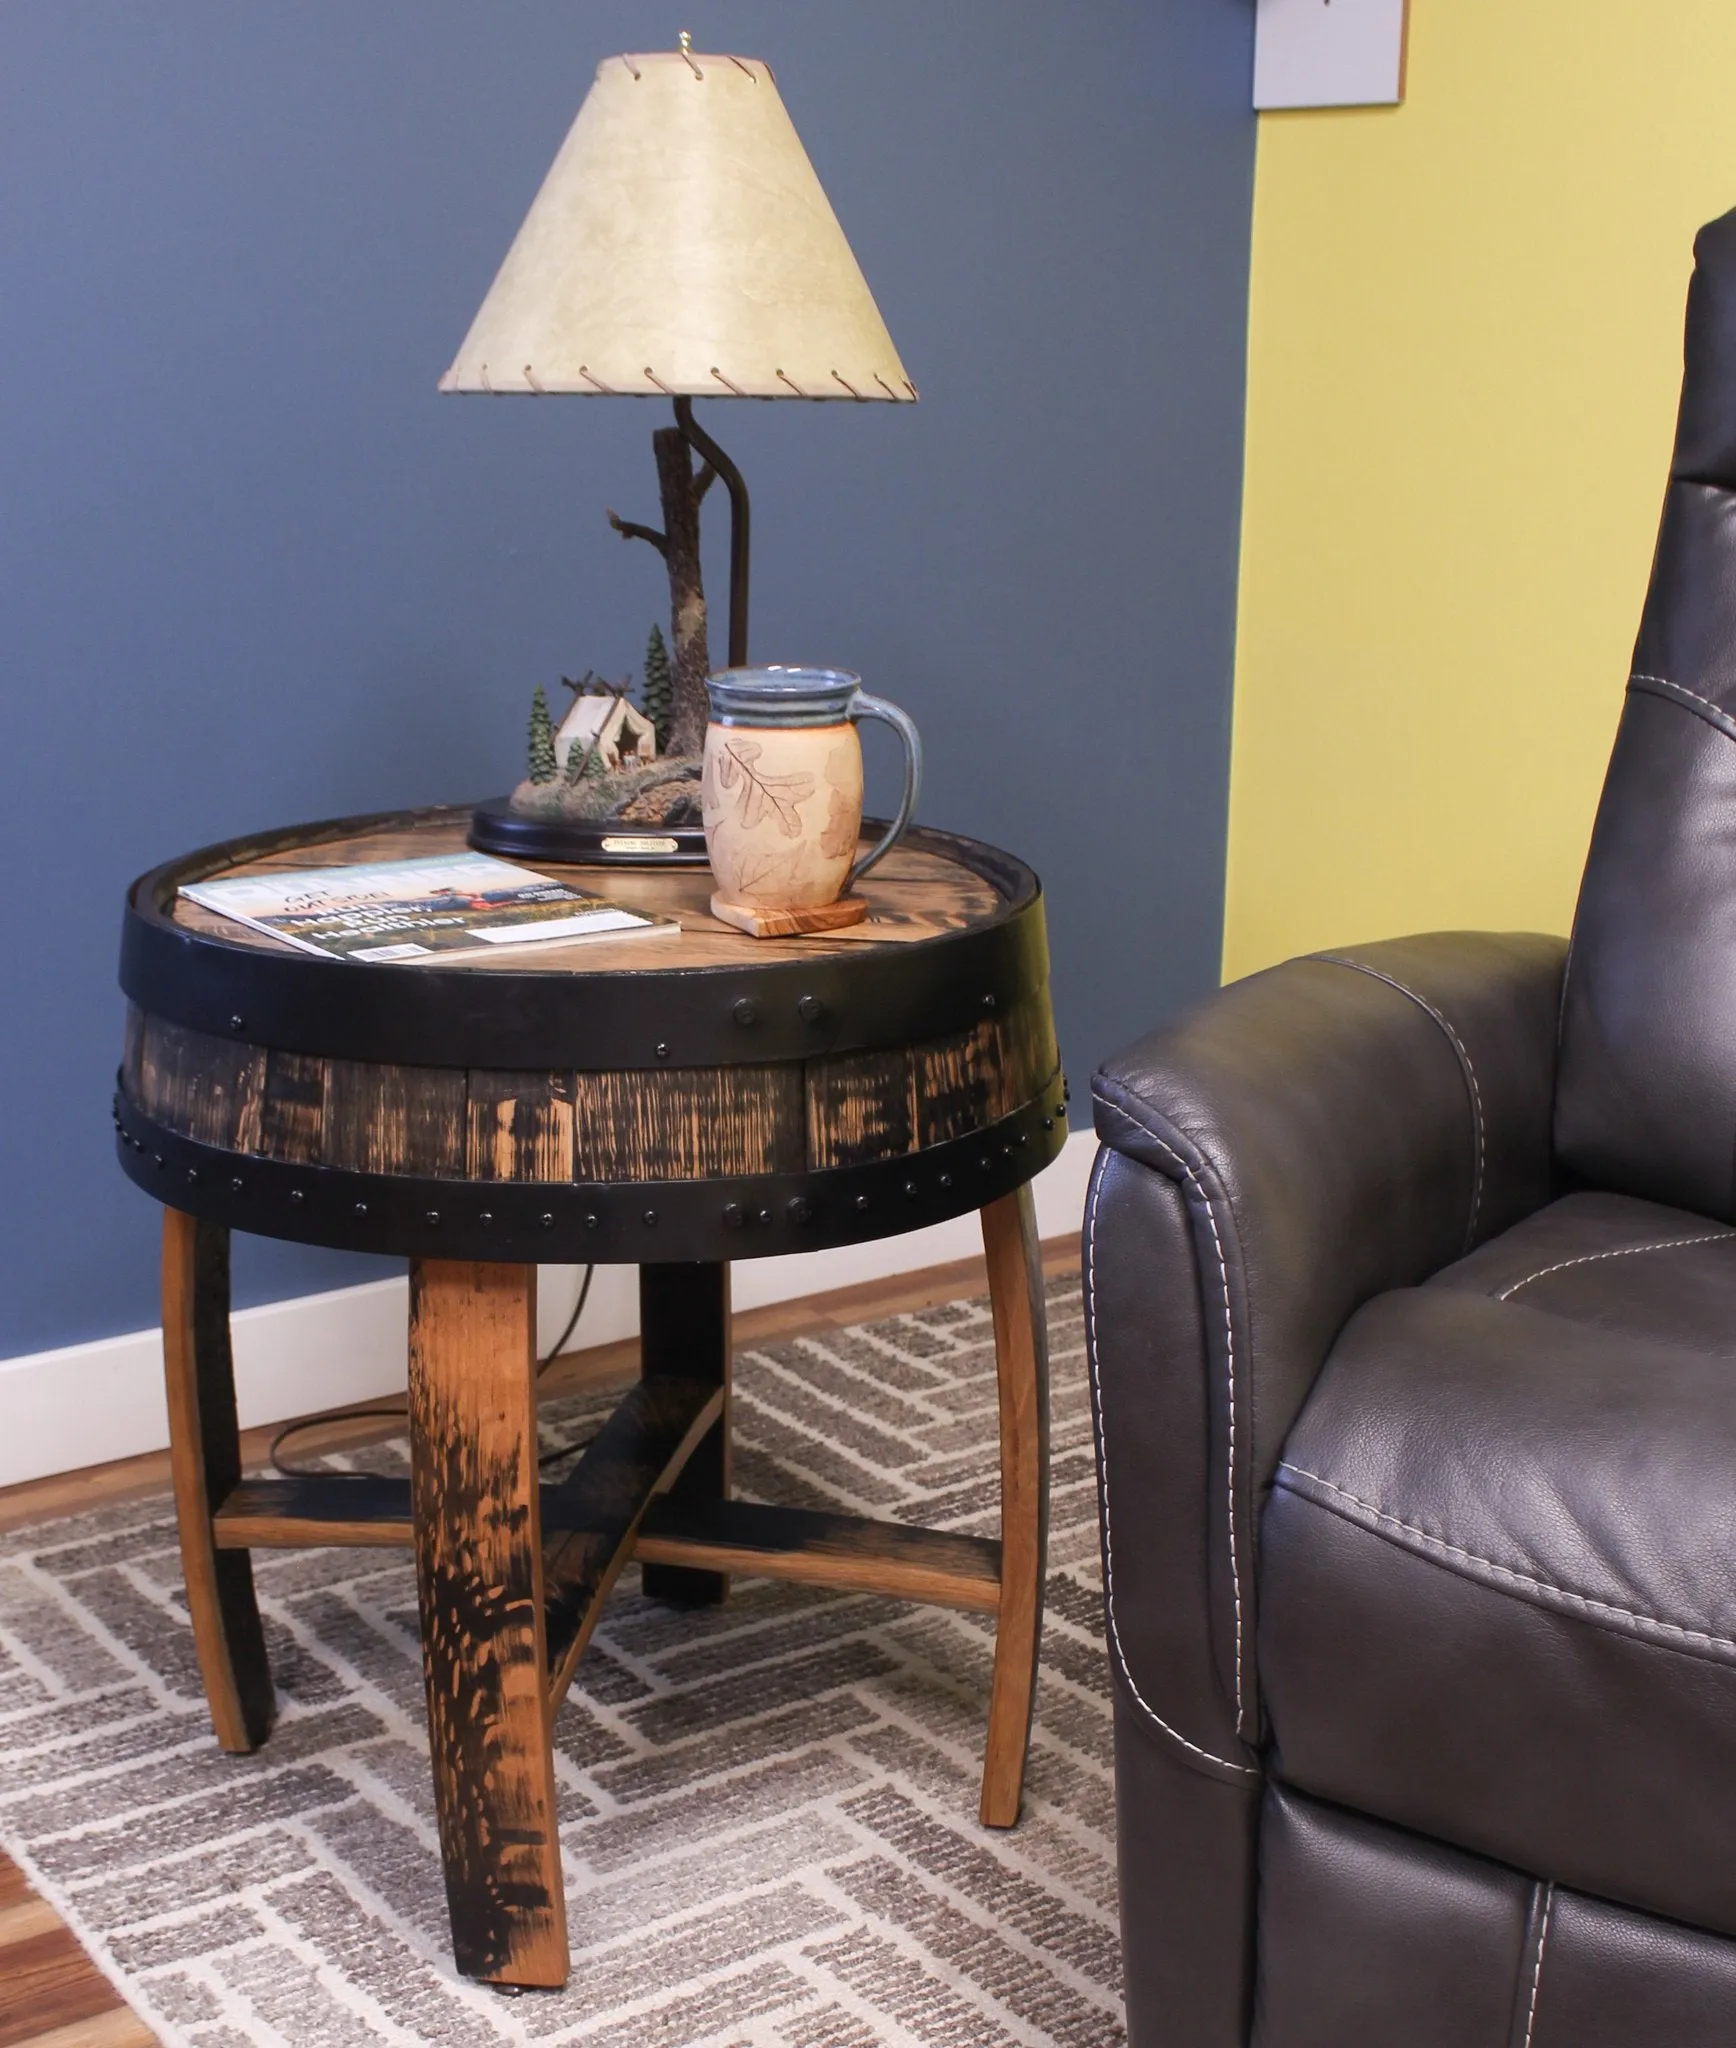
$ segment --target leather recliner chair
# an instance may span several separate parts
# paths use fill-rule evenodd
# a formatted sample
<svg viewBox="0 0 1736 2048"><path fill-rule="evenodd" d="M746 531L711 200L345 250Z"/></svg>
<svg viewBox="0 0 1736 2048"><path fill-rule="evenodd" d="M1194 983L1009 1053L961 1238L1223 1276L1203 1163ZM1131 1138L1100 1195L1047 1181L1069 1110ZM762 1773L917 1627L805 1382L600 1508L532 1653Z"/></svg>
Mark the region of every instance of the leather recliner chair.
<svg viewBox="0 0 1736 2048"><path fill-rule="evenodd" d="M1115 1718L1123 1932L1132 2048L1732 2048L1736 2026L1736 212L1701 231L1688 312L1685 385L1657 555L1569 947L1551 937L1444 933L1316 955L1249 977L1107 1063L1094 1084L1099 1151L1084 1240Z"/></svg>

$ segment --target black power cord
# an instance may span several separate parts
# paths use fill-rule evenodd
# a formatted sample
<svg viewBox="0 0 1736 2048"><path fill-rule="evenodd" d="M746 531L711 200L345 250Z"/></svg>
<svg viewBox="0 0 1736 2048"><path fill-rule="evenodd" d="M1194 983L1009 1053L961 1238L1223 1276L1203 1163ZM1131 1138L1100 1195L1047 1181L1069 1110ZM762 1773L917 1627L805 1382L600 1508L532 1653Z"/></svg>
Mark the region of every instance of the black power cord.
<svg viewBox="0 0 1736 2048"><path fill-rule="evenodd" d="M587 1265L575 1305L565 1327L548 1354L537 1366L538 1379L566 1347L577 1327L588 1298L595 1269L594 1265ZM541 1454L538 1460L539 1469L558 1463L586 1445L597 1432L593 1431L565 1445Z"/></svg>
<svg viewBox="0 0 1736 2048"><path fill-rule="evenodd" d="M329 1469L286 1462L280 1455L282 1444L299 1434L336 1423L375 1419L401 1421L407 1418L407 1403L389 1406L330 1410L290 1422L275 1432L267 1451L267 1463L272 1470L287 1478L316 1479L342 1478L365 1479L392 1476L365 1472L334 1472ZM539 1380L565 1350L578 1325L588 1299L596 1266L587 1264L575 1305L562 1331L546 1355L537 1362L536 1376ZM539 1468L566 1459L591 1440L589 1435L539 1456Z"/></svg>

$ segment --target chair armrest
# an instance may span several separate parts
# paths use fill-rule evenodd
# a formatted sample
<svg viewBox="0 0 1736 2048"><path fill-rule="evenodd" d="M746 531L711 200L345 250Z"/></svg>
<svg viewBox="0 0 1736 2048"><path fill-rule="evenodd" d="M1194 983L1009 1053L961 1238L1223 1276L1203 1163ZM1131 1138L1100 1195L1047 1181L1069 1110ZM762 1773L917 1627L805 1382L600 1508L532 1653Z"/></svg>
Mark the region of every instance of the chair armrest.
<svg viewBox="0 0 1736 2048"><path fill-rule="evenodd" d="M1421 1281L1552 1197L1551 1117L1564 941L1546 936L1447 933L1400 940L1290 962L1227 987L1172 1027L1142 1039L1105 1064L1092 1085L1101 1152L1088 1206L1085 1240L1088 1324L1099 1431L1112 1631L1123 1675L1162 1726L1162 1695L1185 1697L1192 1720L1181 1742L1234 1771L1259 1735L1253 1648L1256 1518L1286 1437L1337 1334L1364 1300Z"/></svg>

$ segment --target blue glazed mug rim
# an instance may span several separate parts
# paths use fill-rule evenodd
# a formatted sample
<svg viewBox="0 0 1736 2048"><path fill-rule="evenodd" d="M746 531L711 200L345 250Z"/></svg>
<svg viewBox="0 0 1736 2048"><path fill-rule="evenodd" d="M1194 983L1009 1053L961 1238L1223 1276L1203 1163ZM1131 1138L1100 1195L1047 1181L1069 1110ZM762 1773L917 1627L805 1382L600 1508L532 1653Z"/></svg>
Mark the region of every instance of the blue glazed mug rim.
<svg viewBox="0 0 1736 2048"><path fill-rule="evenodd" d="M751 725L792 727L847 723L850 703L861 690L860 675L836 668L776 665L742 667L716 672L706 679L712 721L722 725Z"/></svg>

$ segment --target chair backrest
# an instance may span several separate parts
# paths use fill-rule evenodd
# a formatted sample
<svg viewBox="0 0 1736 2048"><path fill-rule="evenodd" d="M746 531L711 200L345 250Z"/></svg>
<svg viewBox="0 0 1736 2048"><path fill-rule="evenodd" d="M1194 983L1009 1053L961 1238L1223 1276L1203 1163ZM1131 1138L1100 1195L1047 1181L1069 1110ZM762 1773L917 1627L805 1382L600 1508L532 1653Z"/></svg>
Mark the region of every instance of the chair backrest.
<svg viewBox="0 0 1736 2048"><path fill-rule="evenodd" d="M1683 392L1659 538L1626 697L1582 882L1564 991L1555 1121L1556 1149L1565 1167L1591 1183L1736 1222L1736 211L1701 229L1688 301Z"/></svg>

